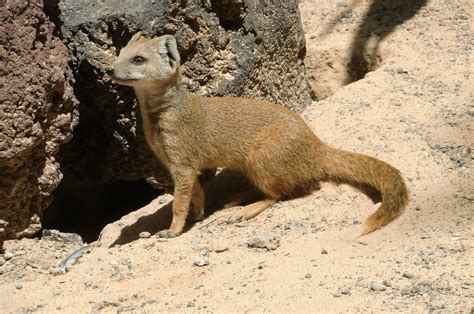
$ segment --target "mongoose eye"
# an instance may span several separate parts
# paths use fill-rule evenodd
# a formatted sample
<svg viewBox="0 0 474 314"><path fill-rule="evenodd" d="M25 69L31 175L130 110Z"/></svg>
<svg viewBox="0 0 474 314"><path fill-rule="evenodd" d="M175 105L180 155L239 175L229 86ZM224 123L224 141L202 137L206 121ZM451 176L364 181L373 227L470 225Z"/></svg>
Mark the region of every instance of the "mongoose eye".
<svg viewBox="0 0 474 314"><path fill-rule="evenodd" d="M145 63L146 61L147 60L143 57L139 56L135 56L134 58L133 56L132 62L137 65L141 65Z"/></svg>

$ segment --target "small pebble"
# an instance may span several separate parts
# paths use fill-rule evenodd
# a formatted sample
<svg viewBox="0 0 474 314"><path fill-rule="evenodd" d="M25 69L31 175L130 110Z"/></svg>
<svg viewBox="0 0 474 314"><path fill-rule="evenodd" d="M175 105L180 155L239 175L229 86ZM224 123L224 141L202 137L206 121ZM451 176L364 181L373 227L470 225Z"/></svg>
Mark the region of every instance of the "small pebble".
<svg viewBox="0 0 474 314"><path fill-rule="evenodd" d="M328 251L324 249L322 249L321 252L321 254L328 254Z"/></svg>
<svg viewBox="0 0 474 314"><path fill-rule="evenodd" d="M187 307L195 307L195 303L190 301L189 303L188 301Z"/></svg>
<svg viewBox="0 0 474 314"><path fill-rule="evenodd" d="M264 249L268 251L276 250L280 245L280 240L278 237L272 236L268 236L265 235L261 236L257 236L250 238L247 242L247 246L251 248Z"/></svg>
<svg viewBox="0 0 474 314"><path fill-rule="evenodd" d="M140 238L149 238L151 237L151 233L146 231L142 231L144 232L140 232L139 237Z"/></svg>
<svg viewBox="0 0 474 314"><path fill-rule="evenodd" d="M419 289L419 293L422 295L424 295L430 292L432 288L430 287L432 286L426 285L422 285Z"/></svg>
<svg viewBox="0 0 474 314"><path fill-rule="evenodd" d="M199 253L197 261L196 259L193 264L198 267L203 267L209 265L209 254L207 250L204 250Z"/></svg>
<svg viewBox="0 0 474 314"><path fill-rule="evenodd" d="M3 258L7 261L14 257L14 253L8 251L3 254Z"/></svg>
<svg viewBox="0 0 474 314"><path fill-rule="evenodd" d="M15 287L16 289L21 290L23 288L22 284L16 284Z"/></svg>
<svg viewBox="0 0 474 314"><path fill-rule="evenodd" d="M408 74L408 71L406 69L399 67L394 70L399 74Z"/></svg>
<svg viewBox="0 0 474 314"><path fill-rule="evenodd" d="M0 275L3 275L5 272L6 271L2 268L0 268Z"/></svg>
<svg viewBox="0 0 474 314"><path fill-rule="evenodd" d="M444 300L440 299L436 299L432 301L431 300L430 305L431 307L437 309L443 309L445 307L445 303L446 303Z"/></svg>
<svg viewBox="0 0 474 314"><path fill-rule="evenodd" d="M392 284L390 280L386 279L384 279L382 283L384 285L388 287L392 287Z"/></svg>
<svg viewBox="0 0 474 314"><path fill-rule="evenodd" d="M213 249L213 251L217 253L221 253L229 250L229 246L225 245L221 244L223 245L216 245Z"/></svg>
<svg viewBox="0 0 474 314"><path fill-rule="evenodd" d="M467 200L472 201L474 201L474 194L469 194L467 195L463 195L462 197Z"/></svg>
<svg viewBox="0 0 474 314"><path fill-rule="evenodd" d="M311 279L312 277L313 276L309 273L306 273L305 276L306 279Z"/></svg>
<svg viewBox="0 0 474 314"><path fill-rule="evenodd" d="M403 277L410 279L413 278L413 274L412 274L409 272L404 272L403 275Z"/></svg>
<svg viewBox="0 0 474 314"><path fill-rule="evenodd" d="M340 293L343 295L350 295L351 293L350 289L346 288L347 289L343 289Z"/></svg>
<svg viewBox="0 0 474 314"><path fill-rule="evenodd" d="M386 289L386 287L382 284L378 282L372 282L370 288L372 289L370 290L377 291L385 291Z"/></svg>
<svg viewBox="0 0 474 314"><path fill-rule="evenodd" d="M0 266L4 265L6 262L6 260L2 257L0 255Z"/></svg>

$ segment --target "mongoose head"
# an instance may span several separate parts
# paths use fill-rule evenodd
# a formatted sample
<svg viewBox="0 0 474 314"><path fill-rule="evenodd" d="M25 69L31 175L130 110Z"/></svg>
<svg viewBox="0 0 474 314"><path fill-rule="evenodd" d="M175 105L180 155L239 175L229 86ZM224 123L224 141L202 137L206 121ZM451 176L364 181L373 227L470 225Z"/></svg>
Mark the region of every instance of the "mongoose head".
<svg viewBox="0 0 474 314"><path fill-rule="evenodd" d="M179 75L180 59L175 38L170 35L166 35L151 39L143 37L140 33L136 33L131 39L125 47L121 50L119 55L116 60L112 63L111 67L107 72L113 79L118 84L136 87L160 84L165 84L171 80L177 79Z"/></svg>

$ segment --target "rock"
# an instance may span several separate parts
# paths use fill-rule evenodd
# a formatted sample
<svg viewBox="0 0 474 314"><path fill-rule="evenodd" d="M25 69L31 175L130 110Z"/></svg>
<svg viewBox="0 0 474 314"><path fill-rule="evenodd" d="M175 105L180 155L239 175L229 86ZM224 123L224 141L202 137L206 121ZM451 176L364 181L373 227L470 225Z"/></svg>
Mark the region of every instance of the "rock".
<svg viewBox="0 0 474 314"><path fill-rule="evenodd" d="M401 275L404 277L408 279L409 279L413 278L413 274L409 272L405 272Z"/></svg>
<svg viewBox="0 0 474 314"><path fill-rule="evenodd" d="M42 238L43 240L59 242L67 244L74 244L79 246L83 246L83 241L80 235L79 235L75 233L64 233L57 230L54 230L44 229L42 234Z"/></svg>
<svg viewBox="0 0 474 314"><path fill-rule="evenodd" d="M229 246L224 244L217 244L213 246L212 250L217 253L221 253L229 250Z"/></svg>
<svg viewBox="0 0 474 314"><path fill-rule="evenodd" d="M328 254L328 251L324 249L322 249L321 252L321 254Z"/></svg>
<svg viewBox="0 0 474 314"><path fill-rule="evenodd" d="M348 288L341 290L340 294L341 293L343 295L350 295L351 293L350 289Z"/></svg>
<svg viewBox="0 0 474 314"><path fill-rule="evenodd" d="M401 67L398 67L394 70L399 74L408 74L408 71L405 69Z"/></svg>
<svg viewBox="0 0 474 314"><path fill-rule="evenodd" d="M0 211L1 215L0 238L0 248L5 239L26 237L35 235L42 228L40 218L52 200L52 193L58 186L62 178L57 156L60 147L71 139L73 130L78 122L78 106L72 87L73 76L68 64L68 52L61 39L54 34L55 26L46 15L42 0L16 1L1 4L0 31L2 91L0 98L0 182Z"/></svg>
<svg viewBox="0 0 474 314"><path fill-rule="evenodd" d="M313 276L309 273L306 273L304 277L307 279L311 279L312 277Z"/></svg>
<svg viewBox="0 0 474 314"><path fill-rule="evenodd" d="M461 123L460 121L449 121L447 122L450 126L455 127L459 126Z"/></svg>
<svg viewBox="0 0 474 314"><path fill-rule="evenodd" d="M434 142L432 142L428 145L434 150L439 150L444 153L453 148L452 147L450 144L444 143Z"/></svg>
<svg viewBox="0 0 474 314"><path fill-rule="evenodd" d="M193 264L198 267L201 267L209 265L209 252L206 250L204 250L199 253L197 261L196 259Z"/></svg>
<svg viewBox="0 0 474 314"><path fill-rule="evenodd" d="M6 259L4 257L0 256L0 266L2 266L6 263Z"/></svg>
<svg viewBox="0 0 474 314"><path fill-rule="evenodd" d="M242 221L237 223L234 225L237 227L243 228L248 226L248 223L246 221Z"/></svg>
<svg viewBox="0 0 474 314"><path fill-rule="evenodd" d="M275 250L280 246L280 239L274 236L268 236L264 235L262 236L258 236L251 238L247 241L247 246L251 248L253 248L264 249L268 251Z"/></svg>
<svg viewBox="0 0 474 314"><path fill-rule="evenodd" d="M4 268L0 268L0 275L6 274L4 273L6 272Z"/></svg>
<svg viewBox="0 0 474 314"><path fill-rule="evenodd" d="M168 203L170 203L173 198L171 194L164 194L155 199L149 204L124 216L118 220L105 226L100 233L99 238L97 242L97 246L102 247L114 247L115 245L127 243L138 239L140 234L144 229L151 233L154 233L160 230L169 224L166 220L161 223L157 223L156 217L166 217L167 214L165 210Z"/></svg>
<svg viewBox="0 0 474 314"><path fill-rule="evenodd" d="M13 258L16 255L12 252L8 251L3 254L3 258L7 261Z"/></svg>
<svg viewBox="0 0 474 314"><path fill-rule="evenodd" d="M446 302L442 299L433 299L429 304L429 306L435 309L443 309L445 306Z"/></svg>
<svg viewBox="0 0 474 314"><path fill-rule="evenodd" d="M371 290L376 291L385 291L386 289L386 287L382 284L378 282L372 282L370 286Z"/></svg>
<svg viewBox="0 0 474 314"><path fill-rule="evenodd" d="M431 292L432 289L431 286L427 285L423 285L419 287L419 294L424 295L430 292Z"/></svg>
<svg viewBox="0 0 474 314"><path fill-rule="evenodd" d="M382 283L384 285L388 287L392 287L392 284L390 280L386 279L384 279Z"/></svg>
<svg viewBox="0 0 474 314"><path fill-rule="evenodd" d="M412 286L407 286L403 288L402 287L401 294L404 295L409 295L413 294L414 290Z"/></svg>
<svg viewBox="0 0 474 314"><path fill-rule="evenodd" d="M15 284L15 288L18 290L21 290L23 287L23 285L21 284Z"/></svg>
<svg viewBox="0 0 474 314"><path fill-rule="evenodd" d="M474 201L474 194L466 194L468 195L463 195L462 197L467 200L472 201Z"/></svg>
<svg viewBox="0 0 474 314"><path fill-rule="evenodd" d="M144 232L140 232L139 237L140 238L149 238L151 237L151 233L146 231L142 231Z"/></svg>

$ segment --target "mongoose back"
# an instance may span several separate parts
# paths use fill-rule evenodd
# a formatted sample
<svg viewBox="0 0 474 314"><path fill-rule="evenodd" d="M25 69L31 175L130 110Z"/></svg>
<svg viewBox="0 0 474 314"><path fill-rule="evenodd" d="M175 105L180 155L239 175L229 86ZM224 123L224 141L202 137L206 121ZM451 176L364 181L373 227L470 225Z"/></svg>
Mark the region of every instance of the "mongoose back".
<svg viewBox="0 0 474 314"><path fill-rule="evenodd" d="M119 84L132 86L138 99L146 140L158 158L169 170L175 182L172 222L170 228L159 233L160 237L174 237L182 233L191 202L195 219L202 219L204 214L204 194L198 178L199 173L205 169L221 167L242 172L266 198L237 210L231 218L233 222L254 217L277 201L306 194L318 188L320 181L341 182L377 190L382 198L381 206L368 218L363 227L361 235L369 233L389 223L402 213L408 202L408 194L403 178L398 170L384 162L368 156L336 149L322 142L296 113L268 101L235 97L204 97L193 95L185 91L181 82L180 59L175 38L169 35L148 39L137 33L122 50L109 71L109 75Z"/></svg>

